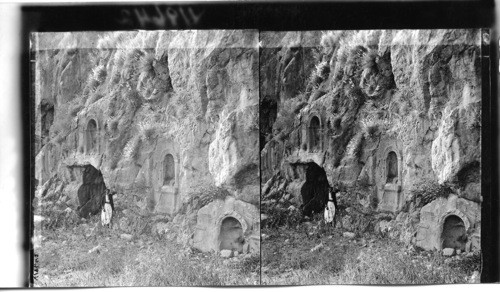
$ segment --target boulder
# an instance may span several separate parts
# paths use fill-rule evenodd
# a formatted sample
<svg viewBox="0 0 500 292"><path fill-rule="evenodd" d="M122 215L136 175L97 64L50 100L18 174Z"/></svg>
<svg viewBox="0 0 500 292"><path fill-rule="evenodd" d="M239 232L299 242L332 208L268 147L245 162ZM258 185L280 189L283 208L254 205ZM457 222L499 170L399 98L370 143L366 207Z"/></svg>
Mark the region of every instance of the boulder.
<svg viewBox="0 0 500 292"><path fill-rule="evenodd" d="M442 252L443 254L443 256L445 256L449 257L455 255L455 249L451 248L444 248Z"/></svg>
<svg viewBox="0 0 500 292"><path fill-rule="evenodd" d="M221 257L224 258L229 258L233 256L233 251L231 250L221 250L220 253Z"/></svg>

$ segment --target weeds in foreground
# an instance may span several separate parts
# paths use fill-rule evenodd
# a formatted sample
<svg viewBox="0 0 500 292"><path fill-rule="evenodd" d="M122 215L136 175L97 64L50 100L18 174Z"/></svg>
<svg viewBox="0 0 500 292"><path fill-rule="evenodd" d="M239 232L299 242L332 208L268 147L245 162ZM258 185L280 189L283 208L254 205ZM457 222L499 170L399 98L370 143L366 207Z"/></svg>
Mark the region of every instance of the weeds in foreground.
<svg viewBox="0 0 500 292"><path fill-rule="evenodd" d="M104 286L211 286L234 285L259 285L260 255L255 255L246 258L230 259L221 258L216 254L208 253L204 254L189 250L168 240L158 240L146 235L129 241L120 238L119 233L112 230L102 230L96 234L100 236L82 237L79 233L81 226L74 229L62 229L55 232L45 232L45 239L40 250L36 251L39 256L39 272L35 285L41 287L76 287L83 286L87 287Z"/></svg>
<svg viewBox="0 0 500 292"><path fill-rule="evenodd" d="M326 233L321 233L313 220L312 222L304 223L291 228L264 228L262 232L265 236L262 243L262 285L308 285L331 284L373 284L380 285L399 284L435 284L468 283L475 271L480 271L481 263L479 254L455 257L444 257L439 253L416 251L405 246L401 243L387 238L381 238L368 234L352 239L344 237L341 230L337 229Z"/></svg>

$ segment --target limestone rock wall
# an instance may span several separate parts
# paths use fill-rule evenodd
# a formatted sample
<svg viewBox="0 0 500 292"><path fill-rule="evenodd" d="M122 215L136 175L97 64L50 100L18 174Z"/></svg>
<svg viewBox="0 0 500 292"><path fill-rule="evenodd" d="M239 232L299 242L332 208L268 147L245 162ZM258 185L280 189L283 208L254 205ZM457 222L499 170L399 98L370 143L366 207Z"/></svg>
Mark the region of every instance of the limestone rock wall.
<svg viewBox="0 0 500 292"><path fill-rule="evenodd" d="M36 155L36 178L41 186L53 176L61 178L69 193L76 193L83 179L69 170L90 165L101 172L106 187L117 192L119 197L133 197L134 207L138 207L141 213L165 214L172 217L183 213L184 223L194 234L196 227L184 220L198 211L185 208L197 198L209 205L217 194L206 189L226 191L237 201L258 208L259 189L258 152L258 34L254 31L142 31L138 32L88 33L39 33L32 36L36 53L35 78L36 135L41 143ZM247 224L253 226L258 218L250 216ZM82 207L75 201L75 208ZM251 232L259 232L256 226ZM246 212L251 209L247 208L239 211Z"/></svg>
<svg viewBox="0 0 500 292"><path fill-rule="evenodd" d="M304 183L288 175L290 162L295 165L313 162L325 169L330 186L341 186L338 195L349 210L370 216L386 212L391 219L404 212L407 224L399 224L402 234L411 233L407 241L417 233L419 238L426 237L417 226L422 219L418 214L423 206L441 197L451 198L455 196L472 204L480 203L480 179L481 115L481 73L480 45L481 35L479 30L386 30L382 31L331 31L320 34L305 32L262 33L261 71L270 74L261 74L261 104L270 104L269 99L274 99L277 104L276 115L263 116L262 125L270 125L261 130L261 154L262 184L282 181L276 177L286 178L288 187ZM480 215L480 209L474 207L472 212ZM431 211L435 217L441 217L436 211ZM266 185L266 190L277 189ZM472 229L476 230L481 227L477 224ZM292 191L294 196L298 196L298 191ZM428 243L436 240L427 238Z"/></svg>

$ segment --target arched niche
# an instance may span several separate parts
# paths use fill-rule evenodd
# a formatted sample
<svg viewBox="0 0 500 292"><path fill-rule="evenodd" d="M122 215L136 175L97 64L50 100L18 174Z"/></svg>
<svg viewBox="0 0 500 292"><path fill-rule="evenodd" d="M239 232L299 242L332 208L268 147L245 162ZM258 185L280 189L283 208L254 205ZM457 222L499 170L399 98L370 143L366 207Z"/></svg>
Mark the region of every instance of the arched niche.
<svg viewBox="0 0 500 292"><path fill-rule="evenodd" d="M443 218L441 228L441 249L450 248L462 250L465 250L465 246L467 241L467 227L464 220L461 217L454 214L449 214Z"/></svg>
<svg viewBox="0 0 500 292"><path fill-rule="evenodd" d="M220 250L231 250L241 252L243 251L244 238L243 236L244 232L243 227L240 221L234 217L228 216L221 220L219 236L220 247L219 245Z"/></svg>
<svg viewBox="0 0 500 292"><path fill-rule="evenodd" d="M399 179L398 163L398 159L397 155L394 151L390 151L387 155L386 160L386 183L390 183L394 184L398 183Z"/></svg>
<svg viewBox="0 0 500 292"><path fill-rule="evenodd" d="M321 125L320 119L315 115L311 117L311 118L308 125L308 144L309 144L308 148L310 152L320 149L320 145L321 137L320 135Z"/></svg>
<svg viewBox="0 0 500 292"><path fill-rule="evenodd" d="M391 145L386 147L382 153L380 153L379 160L380 158L379 178L382 185L395 185L402 186L402 153L397 149L395 145Z"/></svg>
<svg viewBox="0 0 500 292"><path fill-rule="evenodd" d="M167 154L164 159L163 168L163 185L166 186L174 186L175 182L175 163L173 155L169 154Z"/></svg>
<svg viewBox="0 0 500 292"><path fill-rule="evenodd" d="M89 153L95 150L96 150L97 144L97 140L98 128L97 123L94 119L90 119L87 124L86 131L86 147L87 153Z"/></svg>

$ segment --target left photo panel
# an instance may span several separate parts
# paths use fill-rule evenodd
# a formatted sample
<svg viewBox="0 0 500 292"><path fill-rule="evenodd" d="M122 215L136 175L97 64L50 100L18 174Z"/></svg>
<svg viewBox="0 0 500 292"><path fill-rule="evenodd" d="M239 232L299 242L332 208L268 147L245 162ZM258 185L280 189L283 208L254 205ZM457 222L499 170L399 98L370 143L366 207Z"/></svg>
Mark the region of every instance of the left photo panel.
<svg viewBox="0 0 500 292"><path fill-rule="evenodd" d="M31 102L34 108L32 135L35 192L32 196L34 287L141 286L199 286L260 285L260 209L259 134L259 33L253 30L215 31L148 31L35 33L30 36Z"/></svg>

